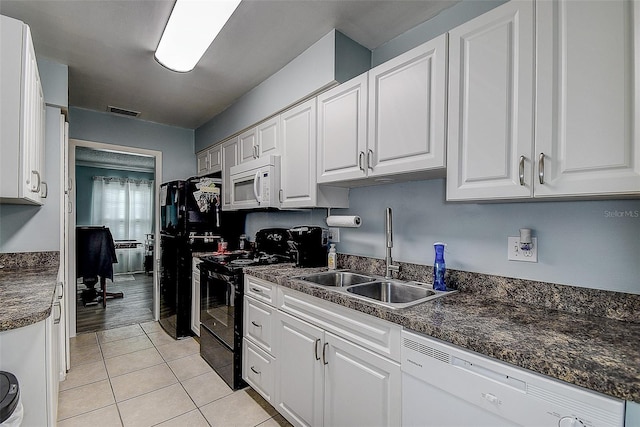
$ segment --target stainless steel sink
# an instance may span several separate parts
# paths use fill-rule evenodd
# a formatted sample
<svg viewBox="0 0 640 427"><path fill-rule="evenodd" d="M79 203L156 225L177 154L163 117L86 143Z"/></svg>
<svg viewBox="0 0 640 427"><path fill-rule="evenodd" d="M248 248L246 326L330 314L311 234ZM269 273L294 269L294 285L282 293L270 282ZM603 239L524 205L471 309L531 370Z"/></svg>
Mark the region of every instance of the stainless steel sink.
<svg viewBox="0 0 640 427"><path fill-rule="evenodd" d="M386 303L408 303L437 294L433 290L407 284L390 281L378 281L374 282L350 287L346 291L351 293Z"/></svg>
<svg viewBox="0 0 640 427"><path fill-rule="evenodd" d="M376 278L348 271L331 271L327 272L319 273L296 277L298 279L324 286L339 287L343 287L375 281Z"/></svg>
<svg viewBox="0 0 640 427"><path fill-rule="evenodd" d="M406 308L424 302L447 295L456 291L436 291L424 284L418 284L418 282L404 282L389 280L380 280L369 283L356 285L346 288L347 293L352 295L358 297L378 303L390 308Z"/></svg>

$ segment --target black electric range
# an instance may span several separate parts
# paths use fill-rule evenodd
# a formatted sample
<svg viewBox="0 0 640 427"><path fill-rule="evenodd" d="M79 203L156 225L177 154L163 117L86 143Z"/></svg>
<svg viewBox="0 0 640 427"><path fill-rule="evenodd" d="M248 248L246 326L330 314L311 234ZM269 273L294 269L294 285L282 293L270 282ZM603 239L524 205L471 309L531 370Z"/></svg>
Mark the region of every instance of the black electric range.
<svg viewBox="0 0 640 427"><path fill-rule="evenodd" d="M263 265L292 262L287 242L288 234L286 229L263 229L256 234L255 251L237 251L218 253L201 258L200 271L201 300L200 349L201 355L233 390L247 386L242 379L242 350L244 279L243 268L248 266Z"/></svg>

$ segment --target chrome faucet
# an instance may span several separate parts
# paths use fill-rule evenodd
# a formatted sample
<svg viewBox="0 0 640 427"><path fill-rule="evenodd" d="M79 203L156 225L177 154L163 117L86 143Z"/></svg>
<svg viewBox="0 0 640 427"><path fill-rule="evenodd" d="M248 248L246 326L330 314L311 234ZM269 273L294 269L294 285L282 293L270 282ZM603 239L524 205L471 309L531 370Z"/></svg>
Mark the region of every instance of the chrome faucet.
<svg viewBox="0 0 640 427"><path fill-rule="evenodd" d="M385 223L385 228L386 250L386 270L385 279L392 279L392 272L399 272L400 268L398 265L394 265L392 259L391 250L393 246L392 223L392 209L389 207L386 208Z"/></svg>

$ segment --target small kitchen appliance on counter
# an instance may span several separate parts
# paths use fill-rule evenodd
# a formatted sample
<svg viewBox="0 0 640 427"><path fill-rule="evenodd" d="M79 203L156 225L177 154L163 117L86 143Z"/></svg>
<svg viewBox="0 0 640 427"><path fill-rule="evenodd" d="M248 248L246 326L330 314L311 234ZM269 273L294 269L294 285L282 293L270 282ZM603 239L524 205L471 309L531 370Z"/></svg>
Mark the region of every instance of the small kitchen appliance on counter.
<svg viewBox="0 0 640 427"><path fill-rule="evenodd" d="M324 228L316 226L299 226L289 229L289 233L290 237L289 244L295 259L296 266L301 267L319 267L327 265L328 230Z"/></svg>
<svg viewBox="0 0 640 427"><path fill-rule="evenodd" d="M288 244L289 235L287 229L279 228L260 229L256 234L255 243L255 251L241 250L219 253L203 257L200 266L201 305L200 320L200 354L232 389L238 389L247 385L242 379L242 349L244 280L243 267L291 262L290 250Z"/></svg>

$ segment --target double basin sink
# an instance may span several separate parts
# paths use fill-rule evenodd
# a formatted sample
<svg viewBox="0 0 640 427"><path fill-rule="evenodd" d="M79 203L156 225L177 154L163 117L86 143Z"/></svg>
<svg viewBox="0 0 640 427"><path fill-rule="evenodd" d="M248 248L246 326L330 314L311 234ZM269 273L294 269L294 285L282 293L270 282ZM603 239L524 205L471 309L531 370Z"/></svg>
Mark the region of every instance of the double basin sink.
<svg viewBox="0 0 640 427"><path fill-rule="evenodd" d="M405 308L449 294L451 291L436 291L426 285L415 282L406 282L381 278L349 271L330 271L294 277L296 279L322 286L331 287L338 291L344 292L354 297L380 304L390 308Z"/></svg>

